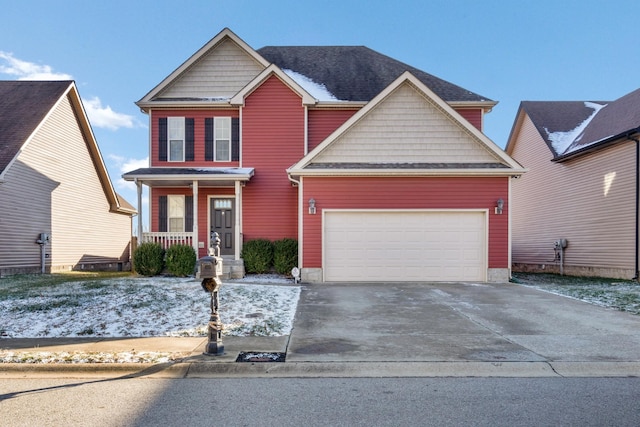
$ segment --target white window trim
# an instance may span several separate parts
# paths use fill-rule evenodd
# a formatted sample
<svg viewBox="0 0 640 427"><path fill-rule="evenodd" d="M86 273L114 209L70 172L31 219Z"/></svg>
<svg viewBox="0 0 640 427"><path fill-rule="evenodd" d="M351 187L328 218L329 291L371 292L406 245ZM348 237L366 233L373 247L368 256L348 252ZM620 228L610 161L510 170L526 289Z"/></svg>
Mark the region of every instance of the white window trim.
<svg viewBox="0 0 640 427"><path fill-rule="evenodd" d="M185 138L185 117L168 117L167 130L167 144L168 162L185 162L185 153L186 149ZM171 147L171 141L181 141L182 145L182 155L181 159L172 159L171 154L172 154ZM172 123L181 123L181 135L178 136L182 137L173 139L171 137Z"/></svg>
<svg viewBox="0 0 640 427"><path fill-rule="evenodd" d="M214 161L221 162L231 162L232 140L232 126L231 117L214 117L214 127L213 131L214 141L214 145L213 149L214 153ZM227 141L228 145L228 157L224 159L218 159L218 153L217 149L218 141L217 134L218 124L226 121L227 125L227 129L229 129L229 135L228 139L222 139L219 141Z"/></svg>

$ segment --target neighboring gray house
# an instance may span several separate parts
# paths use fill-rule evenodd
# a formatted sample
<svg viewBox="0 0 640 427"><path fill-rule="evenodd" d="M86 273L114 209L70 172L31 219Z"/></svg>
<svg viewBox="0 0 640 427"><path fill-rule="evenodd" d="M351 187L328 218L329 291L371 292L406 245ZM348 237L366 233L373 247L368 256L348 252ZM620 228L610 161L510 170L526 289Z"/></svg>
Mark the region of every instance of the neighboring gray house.
<svg viewBox="0 0 640 427"><path fill-rule="evenodd" d="M522 102L514 123L506 149L507 153L530 171L514 182L512 187L513 263L514 271L562 271L567 274L611 277L631 279L638 277L638 230L639 224L638 183L640 124L640 88L614 101ZM566 239L566 248L554 243Z"/></svg>
<svg viewBox="0 0 640 427"><path fill-rule="evenodd" d="M128 269L130 265L130 248L132 217L136 212L133 207L116 194L112 185L74 82L70 81L0 81L0 276L16 273L94 269Z"/></svg>

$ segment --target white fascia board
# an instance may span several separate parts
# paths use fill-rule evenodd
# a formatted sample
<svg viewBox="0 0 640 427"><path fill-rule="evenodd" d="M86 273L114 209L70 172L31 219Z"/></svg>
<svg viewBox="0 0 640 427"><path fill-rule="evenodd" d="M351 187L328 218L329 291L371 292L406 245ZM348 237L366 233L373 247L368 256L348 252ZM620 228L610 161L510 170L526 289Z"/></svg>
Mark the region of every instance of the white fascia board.
<svg viewBox="0 0 640 427"><path fill-rule="evenodd" d="M301 169L303 170L290 168L286 172L291 176L301 177L304 176L313 177L324 176L328 177L333 176L377 176L392 177L431 176L519 176L526 172L526 169L489 169L485 168L477 169L468 168L460 169L357 169Z"/></svg>

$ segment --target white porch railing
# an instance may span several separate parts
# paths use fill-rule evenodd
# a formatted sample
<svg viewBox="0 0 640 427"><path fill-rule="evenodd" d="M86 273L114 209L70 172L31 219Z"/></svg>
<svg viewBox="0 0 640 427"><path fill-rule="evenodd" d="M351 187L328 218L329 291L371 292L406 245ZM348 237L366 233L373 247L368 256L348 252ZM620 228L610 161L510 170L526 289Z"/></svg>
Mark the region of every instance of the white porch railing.
<svg viewBox="0 0 640 427"><path fill-rule="evenodd" d="M165 249L166 249L175 244L181 244L188 245L193 247L193 232L147 232L143 233L139 243L148 243L146 242L158 243Z"/></svg>

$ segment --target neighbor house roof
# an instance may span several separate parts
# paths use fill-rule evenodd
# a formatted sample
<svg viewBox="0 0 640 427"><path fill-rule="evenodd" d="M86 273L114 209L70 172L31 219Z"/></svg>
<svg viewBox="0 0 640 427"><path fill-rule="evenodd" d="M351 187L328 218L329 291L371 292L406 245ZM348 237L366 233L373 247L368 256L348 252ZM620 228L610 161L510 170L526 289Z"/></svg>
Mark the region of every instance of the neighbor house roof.
<svg viewBox="0 0 640 427"><path fill-rule="evenodd" d="M28 144L39 128L63 97L68 96L77 118L79 126L84 136L97 173L112 211L129 215L135 214L136 210L120 196L114 190L77 90L74 81L0 81L0 183L15 160L19 155L24 146Z"/></svg>
<svg viewBox="0 0 640 427"><path fill-rule="evenodd" d="M317 84L324 86L338 101L370 101L407 70L446 102L483 102L496 103L491 100L375 51L365 46L268 46L257 50L262 57L286 71L290 70L308 78Z"/></svg>
<svg viewBox="0 0 640 427"><path fill-rule="evenodd" d="M60 98L67 90L72 82L68 81L0 81L0 175L6 169L18 153L25 142L31 135Z"/></svg>
<svg viewBox="0 0 640 427"><path fill-rule="evenodd" d="M640 88L614 101L522 101L519 110L527 114L553 154L555 160L564 160L602 147L639 131L640 125Z"/></svg>

